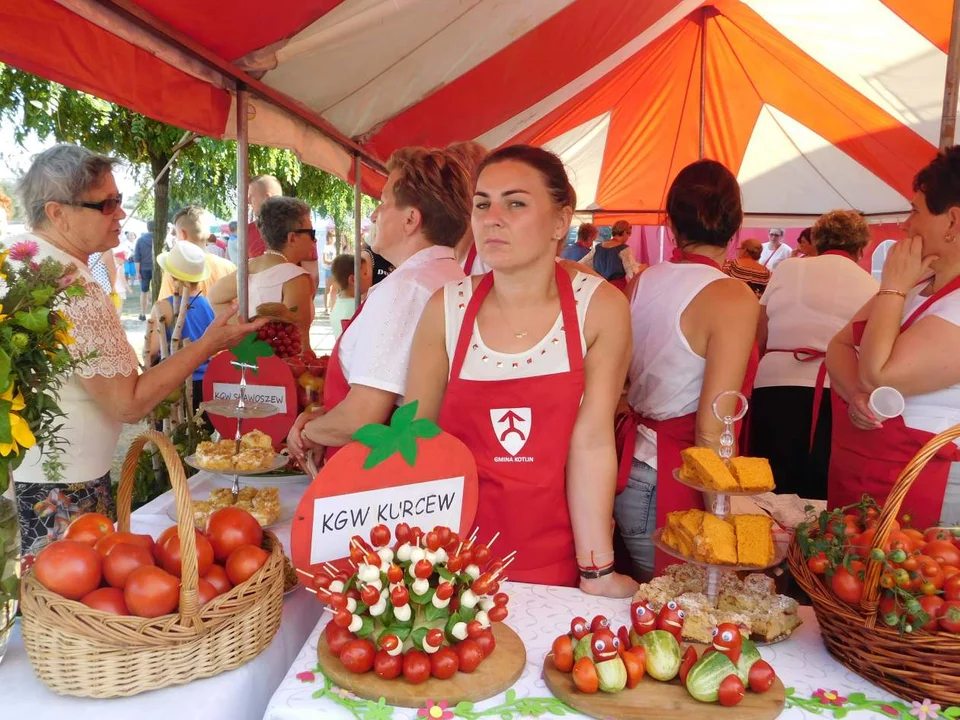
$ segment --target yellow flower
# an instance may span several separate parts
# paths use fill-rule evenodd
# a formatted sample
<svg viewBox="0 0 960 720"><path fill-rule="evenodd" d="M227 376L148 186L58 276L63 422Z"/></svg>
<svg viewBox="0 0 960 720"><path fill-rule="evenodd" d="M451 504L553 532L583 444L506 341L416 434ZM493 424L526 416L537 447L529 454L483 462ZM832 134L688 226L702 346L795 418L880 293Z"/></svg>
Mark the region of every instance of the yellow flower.
<svg viewBox="0 0 960 720"><path fill-rule="evenodd" d="M55 336L56 340L64 346L68 346L76 342L75 338L66 331L56 331ZM0 306L0 310L2 310L2 306Z"/></svg>
<svg viewBox="0 0 960 720"><path fill-rule="evenodd" d="M26 407L22 393L18 392L14 395L14 386L12 382L7 391L0 395L0 399L11 403L9 415L11 442L7 443L0 442L0 456L8 456L11 452L18 455L20 448L28 449L36 444L36 439L28 424L18 413Z"/></svg>
<svg viewBox="0 0 960 720"><path fill-rule="evenodd" d="M0 322L2 322L8 318L9 316L5 314L3 314L3 306L4 305L0 304ZM4 277L1 271L0 274L0 278Z"/></svg>
<svg viewBox="0 0 960 720"><path fill-rule="evenodd" d="M6 251L0 252L0 279L6 280L7 276L2 270L3 265L6 261L9 254L9 250L4 250Z"/></svg>

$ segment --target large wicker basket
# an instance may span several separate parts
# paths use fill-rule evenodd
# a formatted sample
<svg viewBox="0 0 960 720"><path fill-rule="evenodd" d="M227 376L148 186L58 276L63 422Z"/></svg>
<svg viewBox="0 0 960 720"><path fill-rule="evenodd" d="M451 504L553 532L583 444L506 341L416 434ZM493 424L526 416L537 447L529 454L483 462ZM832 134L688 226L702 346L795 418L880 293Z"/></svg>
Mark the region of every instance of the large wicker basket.
<svg viewBox="0 0 960 720"><path fill-rule="evenodd" d="M107 614L48 591L28 572L22 583L21 607L23 615L22 632L26 651L37 675L51 689L61 694L100 698L128 696L221 673L251 660L269 645L280 624L283 598L284 564L282 548L275 536L265 531L263 547L271 553L263 566L248 580L199 608L197 596L198 577L192 505L182 464L172 444L160 433L148 430L133 443L124 462L118 497L118 529L129 531L131 498L137 460L147 441L158 447L168 470L175 497L183 562L179 612L153 619Z"/></svg>
<svg viewBox="0 0 960 720"><path fill-rule="evenodd" d="M819 624L824 642L830 654L850 670L898 696L910 700L929 698L943 705L960 705L960 635L920 631L904 634L885 625L878 615L882 564L871 560L866 563L864 594L859 607L854 607L839 600L825 584L822 577L810 572L795 538L787 554L791 570L802 589L810 596ZM906 466L898 478L881 513L873 547L882 547L888 538L905 496L923 468L939 449L960 436L960 424L932 438Z"/></svg>

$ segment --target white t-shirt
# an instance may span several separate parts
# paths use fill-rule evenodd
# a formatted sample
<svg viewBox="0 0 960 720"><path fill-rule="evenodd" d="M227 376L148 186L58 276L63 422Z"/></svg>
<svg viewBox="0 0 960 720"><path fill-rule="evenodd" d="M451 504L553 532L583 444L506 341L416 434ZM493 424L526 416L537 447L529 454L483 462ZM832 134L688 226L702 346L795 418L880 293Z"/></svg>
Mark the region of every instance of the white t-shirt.
<svg viewBox="0 0 960 720"><path fill-rule="evenodd" d="M773 275L760 301L768 316L768 330L767 349L782 349L808 348L825 351L829 342L878 291L878 282L867 272L849 258L835 255L826 255L809 258L796 258L783 262ZM791 353L775 352L765 354L759 365L754 387L793 386L814 387L820 361L800 362ZM824 385L829 387L829 378Z"/></svg>
<svg viewBox="0 0 960 720"><path fill-rule="evenodd" d="M86 296L72 299L62 310L73 325L71 333L77 342L67 347L74 358L97 353L65 382L60 391L60 407L65 414L61 431L63 458L63 483L90 482L110 471L123 425L104 412L85 388L80 378L127 376L138 371L138 360L127 338L119 317L111 301L85 265L37 235L27 233L5 239L8 247L22 240L33 241L39 246L36 262L50 256L61 263L75 265L86 289ZM21 483L48 482L41 467L45 458L36 446L28 450L22 465L16 470L16 482Z"/></svg>
<svg viewBox="0 0 960 720"><path fill-rule="evenodd" d="M791 257L793 249L784 243L781 242L778 247L774 249L771 242L763 243L761 256L759 262L772 272L782 261Z"/></svg>
<svg viewBox="0 0 960 720"><path fill-rule="evenodd" d="M960 383L929 393L906 397L903 418L905 426L937 434L960 422ZM942 298L929 307L914 323L918 322L926 317L935 316L960 327L960 290ZM909 292L905 303L901 322L906 321L919 306L929 298L918 295L923 285Z"/></svg>
<svg viewBox="0 0 960 720"><path fill-rule="evenodd" d="M432 294L448 283L463 278L464 274L456 260L454 248L431 246L411 256L383 280L370 289L362 311L340 338L339 356L344 375L349 385L364 385L404 396L411 345L420 317Z"/></svg>
<svg viewBox="0 0 960 720"><path fill-rule="evenodd" d="M248 281L248 288L249 306L254 312L259 305L266 303L283 303L283 287L285 283L295 278L309 273L308 271L293 263L281 263L250 275Z"/></svg>

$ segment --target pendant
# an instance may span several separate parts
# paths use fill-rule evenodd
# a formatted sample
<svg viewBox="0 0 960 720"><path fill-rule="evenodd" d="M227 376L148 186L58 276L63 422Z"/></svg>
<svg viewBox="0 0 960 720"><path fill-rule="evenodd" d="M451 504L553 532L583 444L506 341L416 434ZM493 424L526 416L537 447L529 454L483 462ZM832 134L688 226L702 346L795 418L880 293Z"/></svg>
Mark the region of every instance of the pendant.
<svg viewBox="0 0 960 720"><path fill-rule="evenodd" d="M515 332L515 338L520 339L521 339L527 336L527 331L523 331L519 332Z"/></svg>

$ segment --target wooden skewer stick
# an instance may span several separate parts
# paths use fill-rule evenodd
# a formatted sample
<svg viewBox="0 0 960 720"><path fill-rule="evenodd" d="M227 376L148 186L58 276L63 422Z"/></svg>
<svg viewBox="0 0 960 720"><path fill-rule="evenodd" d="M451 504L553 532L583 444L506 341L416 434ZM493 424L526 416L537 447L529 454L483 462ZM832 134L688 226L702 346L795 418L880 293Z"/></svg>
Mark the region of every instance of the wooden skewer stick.
<svg viewBox="0 0 960 720"><path fill-rule="evenodd" d="M356 563L351 559L350 561L349 559L349 564L352 566L354 570L357 570L358 568Z"/></svg>
<svg viewBox="0 0 960 720"><path fill-rule="evenodd" d="M325 562L323 565L324 568L331 577L336 577L338 572L336 568L329 563Z"/></svg>
<svg viewBox="0 0 960 720"><path fill-rule="evenodd" d="M460 541L458 548L455 554L459 556L463 548L463 541Z"/></svg>
<svg viewBox="0 0 960 720"><path fill-rule="evenodd" d="M496 540L500 535L500 531L498 531L489 542L487 545L487 548L490 549Z"/></svg>
<svg viewBox="0 0 960 720"><path fill-rule="evenodd" d="M297 568L296 572L307 578L311 580L315 579L316 576L305 571L301 569Z"/></svg>
<svg viewBox="0 0 960 720"><path fill-rule="evenodd" d="M476 540L479 530L479 526L475 527L468 540L471 544Z"/></svg>
<svg viewBox="0 0 960 720"><path fill-rule="evenodd" d="M504 564L508 563L507 562L513 560L517 553L517 551L515 550L507 554L503 559Z"/></svg>
<svg viewBox="0 0 960 720"><path fill-rule="evenodd" d="M304 589L311 593L315 595L317 594L317 590L308 586L304 585Z"/></svg>
<svg viewBox="0 0 960 720"><path fill-rule="evenodd" d="M497 579L516 558L512 558L505 562L504 565L493 574L493 579Z"/></svg>

